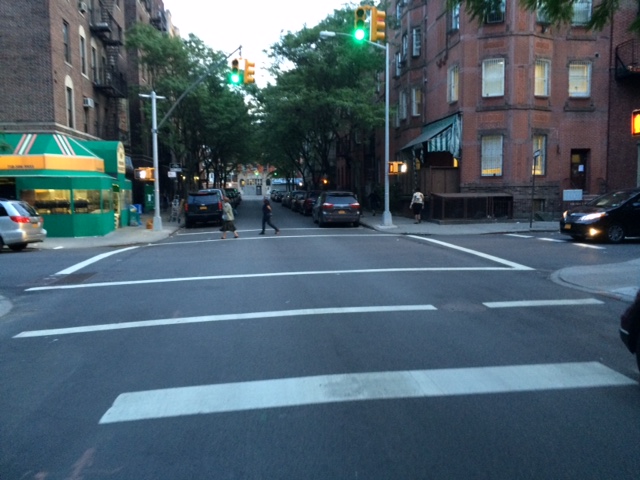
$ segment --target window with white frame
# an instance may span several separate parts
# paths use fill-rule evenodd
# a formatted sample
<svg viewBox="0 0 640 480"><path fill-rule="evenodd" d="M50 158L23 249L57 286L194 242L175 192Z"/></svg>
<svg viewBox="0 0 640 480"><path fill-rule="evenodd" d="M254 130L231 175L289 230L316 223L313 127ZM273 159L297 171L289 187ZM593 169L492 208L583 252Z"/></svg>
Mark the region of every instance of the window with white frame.
<svg viewBox="0 0 640 480"><path fill-rule="evenodd" d="M549 22L548 15L546 10L543 5L539 2L536 11L536 18L538 23L543 24L548 24Z"/></svg>
<svg viewBox="0 0 640 480"><path fill-rule="evenodd" d="M400 94L399 101L399 116L400 120L405 120L407 117L407 92L403 90Z"/></svg>
<svg viewBox="0 0 640 480"><path fill-rule="evenodd" d="M409 46L408 41L408 37L407 33L403 33L402 37L402 41L401 48L402 58L405 59L407 55Z"/></svg>
<svg viewBox="0 0 640 480"><path fill-rule="evenodd" d="M87 56L86 41L85 37L81 35L80 38L80 42L79 46L80 50L81 68L81 72L83 75L87 75Z"/></svg>
<svg viewBox="0 0 640 480"><path fill-rule="evenodd" d="M586 24L591 20L592 10L592 0L575 0L573 3L573 13L571 23L574 25L582 25Z"/></svg>
<svg viewBox="0 0 640 480"><path fill-rule="evenodd" d="M486 19L486 23L499 23L504 22L506 4L505 0L501 0L494 10L487 14Z"/></svg>
<svg viewBox="0 0 640 480"><path fill-rule="evenodd" d="M421 53L421 29L419 28L414 28L412 31L412 56L415 57L419 57Z"/></svg>
<svg viewBox="0 0 640 480"><path fill-rule="evenodd" d="M459 30L460 26L460 5L458 2L452 9L450 15L450 30L455 31Z"/></svg>
<svg viewBox="0 0 640 480"><path fill-rule="evenodd" d="M533 174L538 176L546 174L546 145L547 139L546 135L533 135Z"/></svg>
<svg viewBox="0 0 640 480"><path fill-rule="evenodd" d="M402 65L403 63L402 59L402 55L399 51L397 54L396 52L395 72L395 76L398 77L401 75L402 71Z"/></svg>
<svg viewBox="0 0 640 480"><path fill-rule="evenodd" d="M453 66L448 69L447 86L447 102L452 103L457 102L459 97L459 68L458 64Z"/></svg>
<svg viewBox="0 0 640 480"><path fill-rule="evenodd" d="M540 97L548 97L550 92L549 86L550 84L550 63L548 60L538 59L535 62L534 95Z"/></svg>
<svg viewBox="0 0 640 480"><path fill-rule="evenodd" d="M591 79L591 63L584 61L574 61L569 64L569 97L579 98L590 97Z"/></svg>
<svg viewBox="0 0 640 480"><path fill-rule="evenodd" d="M502 135L488 135L486 136L482 136L481 143L481 176L502 176L503 156L503 139Z"/></svg>
<svg viewBox="0 0 640 480"><path fill-rule="evenodd" d="M411 88L411 115L415 117L421 115L422 100L422 91L416 87Z"/></svg>
<svg viewBox="0 0 640 480"><path fill-rule="evenodd" d="M402 0L399 0L396 5L396 19L399 20L402 16Z"/></svg>
<svg viewBox="0 0 640 480"><path fill-rule="evenodd" d="M488 59L483 61L482 68L482 97L489 97L504 96L504 84L505 60L501 58L497 59Z"/></svg>

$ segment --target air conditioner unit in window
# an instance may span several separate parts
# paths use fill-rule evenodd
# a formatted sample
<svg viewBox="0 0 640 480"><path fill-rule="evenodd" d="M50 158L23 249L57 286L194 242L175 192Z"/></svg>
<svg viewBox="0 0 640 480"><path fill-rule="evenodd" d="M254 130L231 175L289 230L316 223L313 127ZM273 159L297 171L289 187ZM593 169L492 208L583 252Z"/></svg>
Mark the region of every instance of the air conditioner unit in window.
<svg viewBox="0 0 640 480"><path fill-rule="evenodd" d="M79 2L78 5L79 12L83 14L87 12L88 8L88 6L86 2Z"/></svg>
<svg viewBox="0 0 640 480"><path fill-rule="evenodd" d="M95 104L94 105L94 100L91 98L87 98L86 96L83 100L83 107L90 108L94 108Z"/></svg>

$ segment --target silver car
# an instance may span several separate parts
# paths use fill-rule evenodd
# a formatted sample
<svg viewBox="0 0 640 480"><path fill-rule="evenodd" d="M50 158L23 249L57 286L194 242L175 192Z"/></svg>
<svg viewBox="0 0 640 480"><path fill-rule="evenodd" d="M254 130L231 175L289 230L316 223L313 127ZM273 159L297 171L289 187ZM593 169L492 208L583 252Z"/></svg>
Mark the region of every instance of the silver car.
<svg viewBox="0 0 640 480"><path fill-rule="evenodd" d="M43 219L33 207L24 201L14 200L9 200L0 198L0 251L5 244L12 250L16 251L20 251L26 248L29 243L43 242L45 240L47 233L43 226L44 222Z"/></svg>
<svg viewBox="0 0 640 480"><path fill-rule="evenodd" d="M358 227L361 213L361 207L354 193L347 191L325 191L319 195L312 209L312 213L313 221L321 227L334 223L346 223Z"/></svg>

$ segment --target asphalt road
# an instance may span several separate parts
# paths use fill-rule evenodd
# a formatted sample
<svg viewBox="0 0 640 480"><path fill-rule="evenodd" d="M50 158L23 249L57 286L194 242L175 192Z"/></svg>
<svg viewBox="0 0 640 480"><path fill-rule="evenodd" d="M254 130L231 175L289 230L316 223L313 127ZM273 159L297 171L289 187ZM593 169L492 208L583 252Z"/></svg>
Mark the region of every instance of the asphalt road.
<svg viewBox="0 0 640 480"><path fill-rule="evenodd" d="M260 236L259 204L241 205L237 223L241 238L221 240L214 226L183 230L167 240L147 247L35 251L2 256L1 293L13 301L13 309L0 320L0 479L436 479L634 479L640 477L640 463L635 446L640 444L639 377L633 359L617 337L618 317L627 304L555 284L549 277L555 269L582 263L637 258L637 244L594 249L540 239L546 235L426 238L381 233L361 228L318 228L308 219L275 205L274 221L283 234Z"/></svg>

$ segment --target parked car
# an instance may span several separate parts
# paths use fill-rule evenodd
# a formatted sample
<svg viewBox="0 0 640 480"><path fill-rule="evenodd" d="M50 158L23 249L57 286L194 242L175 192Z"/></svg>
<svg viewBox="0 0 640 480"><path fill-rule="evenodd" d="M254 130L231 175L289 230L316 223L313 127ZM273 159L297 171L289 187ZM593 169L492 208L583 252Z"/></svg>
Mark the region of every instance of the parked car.
<svg viewBox="0 0 640 480"><path fill-rule="evenodd" d="M295 195L299 193L304 193L304 191L300 190L295 190L287 192L286 192L282 200L282 206L289 208L292 208L292 201Z"/></svg>
<svg viewBox="0 0 640 480"><path fill-rule="evenodd" d="M563 213L560 223L560 232L570 236L575 239L602 239L617 244L627 237L635 237L640 236L640 188L635 189L619 190L608 193L592 200L583 205L573 207Z"/></svg>
<svg viewBox="0 0 640 480"><path fill-rule="evenodd" d="M303 200L302 205L299 212L306 216L311 216L313 207L318 197L321 193L321 191L311 191L307 192Z"/></svg>
<svg viewBox="0 0 640 480"><path fill-rule="evenodd" d="M272 202L281 202L284 195L284 191L283 190L275 189L271 189L270 194L270 198Z"/></svg>
<svg viewBox="0 0 640 480"><path fill-rule="evenodd" d="M631 353L635 353L638 367L640 371L640 289L636 295L635 300L632 305L628 307L621 317L620 330L620 335L623 342Z"/></svg>
<svg viewBox="0 0 640 480"><path fill-rule="evenodd" d="M347 223L358 227L361 213L361 207L354 192L344 191L327 191L321 193L318 197L313 207L312 212L313 220L321 227L331 223Z"/></svg>
<svg viewBox="0 0 640 480"><path fill-rule="evenodd" d="M44 221L35 208L23 201L0 198L0 251L5 244L13 251L20 251L26 248L28 244L33 243L42 242L46 239L47 232L43 227Z"/></svg>
<svg viewBox="0 0 640 480"><path fill-rule="evenodd" d="M292 197L291 202L291 210L295 212L301 212L303 203L306 195L306 192L300 192L302 193L297 193Z"/></svg>
<svg viewBox="0 0 640 480"><path fill-rule="evenodd" d="M185 228L190 228L197 223L222 223L222 217L223 195L222 191L218 189L209 189L205 190L201 190L197 192L189 193L184 207L185 223Z"/></svg>

